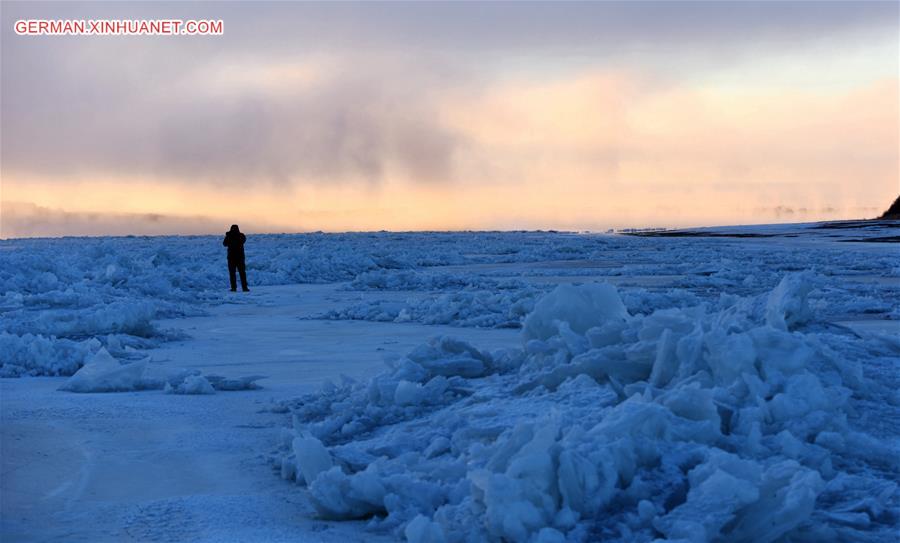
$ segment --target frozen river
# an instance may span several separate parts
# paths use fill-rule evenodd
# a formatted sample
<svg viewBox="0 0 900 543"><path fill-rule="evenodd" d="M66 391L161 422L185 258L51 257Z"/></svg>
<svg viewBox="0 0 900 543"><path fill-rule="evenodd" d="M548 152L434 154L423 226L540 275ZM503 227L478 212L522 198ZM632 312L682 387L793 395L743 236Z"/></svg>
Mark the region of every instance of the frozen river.
<svg viewBox="0 0 900 543"><path fill-rule="evenodd" d="M703 525L711 532L742 529L746 541L760 535L739 527L761 512L798 519L772 529L803 542L856 532L861 540L887 541L900 513L896 488L900 373L900 256L892 243L837 242L820 236L751 239L667 239L551 234L385 234L258 237L250 258L251 294L221 293L220 255L201 238L160 238L14 241L0 243L0 354L4 379L0 379L0 532L4 541L439 541L428 537L523 540L541 532L546 541L586 541L605 533L611 541L676 536L706 517L702 503L714 503L728 523ZM94 360L101 349L121 364L146 364L146 374L171 372L233 379L259 375L259 389L173 395L161 389L76 393L58 390L79 367ZM806 509L755 498L779 469L793 474L782 483ZM734 480L723 488L663 467L681 463L699 473L717 469ZM436 336L452 336L466 343L430 342ZM119 387L149 388L139 379Z"/></svg>

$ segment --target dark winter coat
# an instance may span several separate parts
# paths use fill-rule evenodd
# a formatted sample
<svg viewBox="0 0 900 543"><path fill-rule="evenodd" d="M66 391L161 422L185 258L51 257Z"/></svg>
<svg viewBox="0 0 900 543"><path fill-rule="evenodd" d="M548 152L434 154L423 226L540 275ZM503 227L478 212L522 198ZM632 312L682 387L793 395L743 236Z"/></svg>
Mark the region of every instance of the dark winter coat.
<svg viewBox="0 0 900 543"><path fill-rule="evenodd" d="M241 232L227 231L222 245L228 247L228 262L243 263L245 259L244 246L247 237Z"/></svg>

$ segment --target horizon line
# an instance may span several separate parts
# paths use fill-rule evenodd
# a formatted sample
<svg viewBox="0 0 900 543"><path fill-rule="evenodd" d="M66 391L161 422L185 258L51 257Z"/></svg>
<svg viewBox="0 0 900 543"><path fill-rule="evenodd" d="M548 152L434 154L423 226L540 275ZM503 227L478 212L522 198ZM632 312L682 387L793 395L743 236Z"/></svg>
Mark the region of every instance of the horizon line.
<svg viewBox="0 0 900 543"><path fill-rule="evenodd" d="M898 219L883 219L878 217L798 222L776 222L700 225L681 227L666 227L658 226L609 228L605 230L582 229L578 230L548 228L526 229L456 229L434 230L429 229L417 230L321 230L295 231L241 231L246 234L271 236L282 235L305 235L316 234L331 235L376 234L383 233L400 234L449 233L461 234L470 233L548 233L582 235L607 235L626 234L634 232L665 231L687 231L699 229L748 227L778 225L783 226L868 221L889 221L900 222ZM95 234L52 236L28 236L0 237L0 241L29 240L44 240L94 238L149 238L172 237L209 237L222 235L210 232L193 234L186 233L168 234L115 234L101 235Z"/></svg>

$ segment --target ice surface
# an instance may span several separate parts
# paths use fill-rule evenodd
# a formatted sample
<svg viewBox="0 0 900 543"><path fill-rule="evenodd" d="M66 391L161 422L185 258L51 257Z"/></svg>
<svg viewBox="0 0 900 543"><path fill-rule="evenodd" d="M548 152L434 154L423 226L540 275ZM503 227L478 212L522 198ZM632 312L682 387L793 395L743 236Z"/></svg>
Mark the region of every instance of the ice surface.
<svg viewBox="0 0 900 543"><path fill-rule="evenodd" d="M401 290L417 293L404 300L369 299L328 309L327 318L439 324L485 328L520 327L539 297L554 287L540 279L545 274L564 276L572 273L616 277L622 300L629 313L646 315L661 307L687 307L703 301L712 302L723 292L748 296L770 291L788 271L809 270L816 278L805 282L810 308L827 318L900 318L900 290L896 281L900 268L896 256L851 244L821 243L798 250L787 240L757 243L698 238L652 239L542 232L462 233L252 235L248 244L248 272L253 285L347 281L346 289L379 292ZM110 336L133 349L146 350L179 336L155 324L158 319L202 315L210 305L243 300L226 294L227 281L219 240L215 237L183 237L69 238L0 241L0 376L39 375L71 375L98 349L92 338L112 351ZM815 240L831 240L833 235L883 236L886 227L830 230L812 224L769 228L774 235L803 235ZM770 301L773 327L782 317L798 324L805 317L780 304L796 296L788 285ZM650 288L637 279L669 278L659 286Z"/></svg>
<svg viewBox="0 0 900 543"><path fill-rule="evenodd" d="M94 338L106 347L109 335L115 336L134 348L147 349L177 337L153 324L156 319L202 315L210 304L244 300L227 295L227 275L219 237L206 236L173 237L80 238L0 240L0 376L41 375L72 375L98 348L82 342ZM401 307L389 317L369 311L365 318L384 320L420 320L437 324L464 320L468 325L490 327L508 324L517 325L535 294L523 292L512 297L492 295L494 289L521 291L522 283L505 279L494 280L473 275L467 280L454 273L418 273L416 267L467 264L475 262L525 262L574 255L592 256L609 242L599 238L566 234L526 233L428 233L414 234L372 233L330 235L317 233L298 235L251 235L248 242L248 274L252 285L353 281L355 289L427 288L438 289L473 287L478 290L446 295L440 302L410 309L400 318ZM513 307L521 297L523 307Z"/></svg>
<svg viewBox="0 0 900 543"><path fill-rule="evenodd" d="M272 300L283 292L228 295L220 240L208 237L35 240L0 241L0 376L73 375L70 386L81 391L163 389L182 393L253 389L259 375L281 364L275 385L281 398L296 394L290 388L339 371L314 359L327 342L303 337L311 329L335 341L321 360L349 358L365 370L381 362L381 348L421 341L422 324L462 326L467 341L441 335L389 363L388 370L370 380L344 380L311 396L271 408L273 418L290 409L296 419L275 459L276 472L303 487L270 480L286 519L317 514L330 519L362 519L370 533L353 533L361 524L346 523L358 541L374 535L416 541L651 541L664 538L692 541L894 541L900 506L897 489L900 394L896 393L900 340L871 328L838 326L835 322L891 323L900 317L900 256L884 244L836 243L831 240L871 234L791 226L797 238L731 239L662 239L544 233L454 233L251 236L248 246L250 281L255 285L340 282L314 297L304 294L290 312ZM185 420L176 405L222 405L222 395L186 398L155 393L86 397L52 392L70 404L21 405L10 415L27 427L37 412L51 418L56 432L100 404L129 416L135 399L164 422L152 429L204 469L186 470L177 492L204 492L203 472L227 480L270 444L278 430L255 419L239 443L230 437L245 420L227 421L219 448L180 446L178 428L205 428L220 412L201 408L201 418ZM210 333L202 351L188 337L197 321L225 332L222 308L230 314L274 312L265 338L283 335L277 342L253 341L226 361L210 355ZM524 327L520 348L489 351L494 337ZM301 322L324 311L330 318L380 321L387 324ZM125 451L105 442L83 448L108 460ZM258 394L236 394L246 412L259 414ZM59 378L4 382L24 387L61 384ZM83 517L95 518L98 506L81 502ZM160 351L180 354L177 364L153 355ZM90 432L108 435L101 415ZM176 529L165 514L161 529Z"/></svg>

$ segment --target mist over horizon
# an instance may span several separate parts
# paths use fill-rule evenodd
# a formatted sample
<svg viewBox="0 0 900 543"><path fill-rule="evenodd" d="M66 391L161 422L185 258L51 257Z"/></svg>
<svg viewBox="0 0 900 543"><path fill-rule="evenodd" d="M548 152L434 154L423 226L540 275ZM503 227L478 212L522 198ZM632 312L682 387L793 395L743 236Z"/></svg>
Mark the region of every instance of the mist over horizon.
<svg viewBox="0 0 900 543"><path fill-rule="evenodd" d="M170 236L220 235L235 220L202 216L169 216L150 213L122 213L68 212L58 209L43 208L29 203L3 202L0 212L0 239L47 238L69 237ZM830 208L811 210L803 208L796 209L780 206L754 210L753 217L759 218L770 217L774 220L759 222L738 222L727 224L614 224L592 228L558 228L537 226L526 228L462 228L438 230L416 229L386 231L401 232L444 231L546 231L553 230L560 231L600 233L625 229L685 228L817 222L824 220L875 219L883 210L874 207L856 209L863 215L838 219L809 219L809 217L836 216L840 210ZM264 223L244 222L237 220L243 231L252 234L302 234L320 232L337 234L376 232L384 229L357 230L297 229Z"/></svg>

